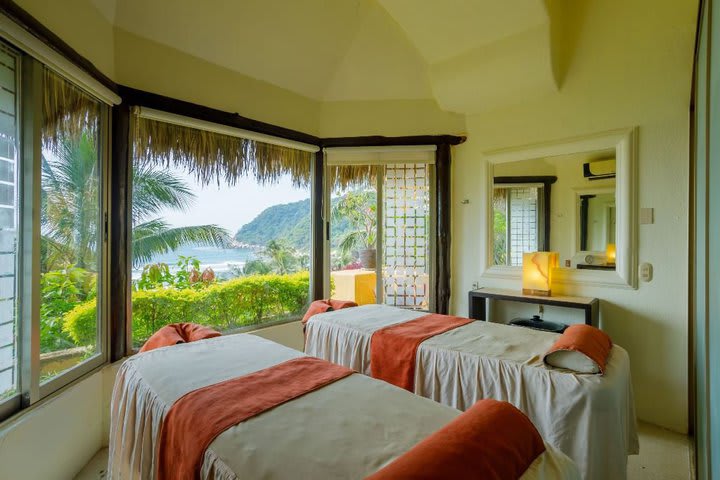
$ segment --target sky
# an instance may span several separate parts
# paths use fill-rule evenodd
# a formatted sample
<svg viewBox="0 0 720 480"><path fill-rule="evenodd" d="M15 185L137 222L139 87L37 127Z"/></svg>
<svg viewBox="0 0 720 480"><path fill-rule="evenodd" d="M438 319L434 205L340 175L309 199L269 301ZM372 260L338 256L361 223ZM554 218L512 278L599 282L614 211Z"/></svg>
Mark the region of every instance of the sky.
<svg viewBox="0 0 720 480"><path fill-rule="evenodd" d="M157 215L174 227L213 224L226 228L230 234L234 235L241 226L253 220L257 215L270 206L307 199L310 195L309 189L299 189L294 187L288 176L284 177L276 184L261 186L252 178L240 178L234 186L228 186L221 183L220 187L214 182L206 186L200 186L193 176L183 169L170 168L178 177L183 178L190 187L196 197L194 204L186 211L164 210Z"/></svg>

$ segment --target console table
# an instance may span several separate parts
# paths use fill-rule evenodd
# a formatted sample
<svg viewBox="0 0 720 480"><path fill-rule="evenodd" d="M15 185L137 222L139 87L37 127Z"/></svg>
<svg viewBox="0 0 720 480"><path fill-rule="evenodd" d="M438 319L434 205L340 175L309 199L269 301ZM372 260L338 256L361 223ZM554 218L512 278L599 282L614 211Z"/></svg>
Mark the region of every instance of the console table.
<svg viewBox="0 0 720 480"><path fill-rule="evenodd" d="M599 326L599 302L598 298L566 296L544 296L526 295L518 291L506 289L481 288L469 291L469 312L468 316L473 319L486 321L488 317L489 300L501 300L542 305L579 309L584 311L585 324L595 326Z"/></svg>

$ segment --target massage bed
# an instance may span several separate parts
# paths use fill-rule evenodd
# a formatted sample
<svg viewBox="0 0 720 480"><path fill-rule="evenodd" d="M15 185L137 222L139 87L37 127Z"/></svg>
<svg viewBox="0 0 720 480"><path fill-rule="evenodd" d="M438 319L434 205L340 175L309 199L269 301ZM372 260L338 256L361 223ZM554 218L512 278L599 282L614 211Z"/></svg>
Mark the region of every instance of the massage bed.
<svg viewBox="0 0 720 480"><path fill-rule="evenodd" d="M418 348L415 359L414 393L463 411L480 399L489 398L510 402L527 415L547 442L558 448L575 461L585 480L626 479L627 454L638 454L639 449L628 353L617 345L612 346L604 375L578 374L549 367L543 363L543 355L560 335L525 328L480 321L475 321L425 340ZM306 353L346 367L371 376L371 337L376 330L424 317L427 313L380 305L368 305L323 313L310 317L306 325Z"/></svg>
<svg viewBox="0 0 720 480"><path fill-rule="evenodd" d="M348 371L348 376L230 427L215 438L204 453L199 479L363 479L389 464L423 439L461 415L457 410L417 396L389 384ZM156 479L162 423L170 408L204 387L251 374L300 358L321 362L300 352L250 334L237 334L162 348L133 356L122 365L117 376L112 397L108 476L112 479ZM535 459L520 478L524 480L580 479L578 469L569 458L550 445L546 445L546 450ZM321 361L336 369L341 367Z"/></svg>

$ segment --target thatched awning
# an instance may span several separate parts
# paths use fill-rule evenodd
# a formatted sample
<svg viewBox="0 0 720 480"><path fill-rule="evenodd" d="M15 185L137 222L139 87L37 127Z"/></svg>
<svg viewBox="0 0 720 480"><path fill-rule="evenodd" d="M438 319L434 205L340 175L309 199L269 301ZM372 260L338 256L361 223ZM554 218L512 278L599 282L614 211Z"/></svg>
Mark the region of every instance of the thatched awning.
<svg viewBox="0 0 720 480"><path fill-rule="evenodd" d="M46 148L54 149L62 138L76 138L83 134L95 135L99 124L100 108L100 102L96 99L73 84L48 68L43 67L43 97L42 110L43 116L42 121L43 143Z"/></svg>
<svg viewBox="0 0 720 480"><path fill-rule="evenodd" d="M241 130L239 134L228 134L188 125L170 115L170 121L143 113L137 107L134 112L134 131L133 140L135 161L151 165L181 167L195 174L198 180L205 185L211 182L234 184L241 177L252 177L260 184L274 183L288 174L294 185L310 188L311 170L314 152L243 137ZM343 189L375 185L378 169L378 165L336 165L329 167L329 180L334 187Z"/></svg>
<svg viewBox="0 0 720 480"><path fill-rule="evenodd" d="M359 188L375 187L380 165L331 165L329 168L329 180L335 190L343 190Z"/></svg>
<svg viewBox="0 0 720 480"><path fill-rule="evenodd" d="M142 117L136 114L135 119L134 146L134 154L137 161L157 165L182 167L195 174L201 183L207 184L213 181L234 184L239 178L248 176L253 177L261 184L274 183L285 175L289 175L296 186L306 186L310 185L311 165L314 153L287 147L243 138Z"/></svg>

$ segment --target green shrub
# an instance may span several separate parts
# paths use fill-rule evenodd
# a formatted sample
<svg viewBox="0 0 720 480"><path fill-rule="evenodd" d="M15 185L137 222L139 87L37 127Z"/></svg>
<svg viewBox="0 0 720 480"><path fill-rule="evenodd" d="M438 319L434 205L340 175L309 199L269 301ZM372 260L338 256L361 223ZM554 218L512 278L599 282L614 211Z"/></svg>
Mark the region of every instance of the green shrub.
<svg viewBox="0 0 720 480"><path fill-rule="evenodd" d="M163 326L171 323L190 322L205 325L223 331L300 314L306 308L309 292L309 272L287 275L258 275L237 278L211 284L204 289L186 288L162 288L133 291L132 296L133 321L132 326L133 344L138 347L157 330ZM92 302L78 306L65 316L63 329L79 346L94 342L95 304Z"/></svg>
<svg viewBox="0 0 720 480"><path fill-rule="evenodd" d="M84 305L88 303L95 303L97 275L84 269L72 266L64 269L49 271L41 275L41 303L40 307L41 341L41 352L57 351L75 346L72 339L64 329L64 316L78 305ZM96 342L93 332L93 340L87 344ZM92 328L96 330L95 321Z"/></svg>

